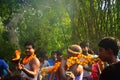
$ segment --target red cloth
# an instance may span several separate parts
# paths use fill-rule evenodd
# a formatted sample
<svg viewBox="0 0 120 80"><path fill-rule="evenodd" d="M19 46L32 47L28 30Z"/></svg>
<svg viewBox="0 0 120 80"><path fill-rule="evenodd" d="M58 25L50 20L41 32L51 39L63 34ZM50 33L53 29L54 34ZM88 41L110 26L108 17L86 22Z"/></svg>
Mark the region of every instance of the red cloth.
<svg viewBox="0 0 120 80"><path fill-rule="evenodd" d="M98 80L99 78L99 68L98 63L94 63L92 66L92 75L91 73L92 77L92 80Z"/></svg>

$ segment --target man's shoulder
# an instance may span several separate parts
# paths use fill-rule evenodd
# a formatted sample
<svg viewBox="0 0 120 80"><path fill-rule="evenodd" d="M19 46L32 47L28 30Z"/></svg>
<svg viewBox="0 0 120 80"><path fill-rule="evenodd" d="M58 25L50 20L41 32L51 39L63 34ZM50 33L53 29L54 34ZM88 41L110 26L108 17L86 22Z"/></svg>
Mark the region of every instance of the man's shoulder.
<svg viewBox="0 0 120 80"><path fill-rule="evenodd" d="M0 58L0 63L4 63L5 61L1 59Z"/></svg>
<svg viewBox="0 0 120 80"><path fill-rule="evenodd" d="M120 62L118 62L105 68L105 71L115 71L116 72L120 70ZM120 73L120 72L119 71L119 73Z"/></svg>
<svg viewBox="0 0 120 80"><path fill-rule="evenodd" d="M4 65L8 66L9 65L5 62L6 61L1 59L0 61L0 65Z"/></svg>
<svg viewBox="0 0 120 80"><path fill-rule="evenodd" d="M104 79L111 80L116 80L120 79L120 75L119 77L120 71L120 62L117 62L117 63L109 66L104 69L100 77L100 80L106 80Z"/></svg>
<svg viewBox="0 0 120 80"><path fill-rule="evenodd" d="M40 60L36 57L34 57L33 60L38 61Z"/></svg>
<svg viewBox="0 0 120 80"><path fill-rule="evenodd" d="M39 59L37 57L33 57L35 58L32 58L30 62L35 63L40 63Z"/></svg>
<svg viewBox="0 0 120 80"><path fill-rule="evenodd" d="M118 62L111 67L112 68L116 70L117 72L118 70L120 74L120 61Z"/></svg>

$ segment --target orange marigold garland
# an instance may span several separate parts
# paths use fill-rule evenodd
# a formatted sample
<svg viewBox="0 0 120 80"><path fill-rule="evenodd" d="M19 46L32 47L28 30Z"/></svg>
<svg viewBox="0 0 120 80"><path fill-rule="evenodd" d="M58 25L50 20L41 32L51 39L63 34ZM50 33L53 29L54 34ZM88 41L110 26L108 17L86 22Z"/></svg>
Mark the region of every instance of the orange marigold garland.
<svg viewBox="0 0 120 80"><path fill-rule="evenodd" d="M47 68L43 67L41 70L41 72L45 72L48 73L52 72L56 72L60 66L61 62L57 62L57 64L56 62L54 66L46 67Z"/></svg>
<svg viewBox="0 0 120 80"><path fill-rule="evenodd" d="M68 71L70 67L75 64L83 65L84 66L88 64L88 63L92 64L97 61L100 60L99 58L95 57L93 57L93 55L86 56L82 54L80 54L76 57L71 57L67 59L67 69Z"/></svg>
<svg viewBox="0 0 120 80"><path fill-rule="evenodd" d="M22 63L25 65L26 64L32 59L37 56L34 54L28 57L26 57L24 58Z"/></svg>
<svg viewBox="0 0 120 80"><path fill-rule="evenodd" d="M82 54L80 54L76 57L71 57L67 59L67 64L66 62L67 66L67 70L69 70L72 65L77 64L85 66L86 65L89 63L91 64L96 63L94 62L101 60L99 58L95 57L92 55L86 56ZM61 62L57 62L56 64L55 62L55 65L51 67L47 68L43 68L42 67L41 72L51 73L49 72L56 72L60 66Z"/></svg>

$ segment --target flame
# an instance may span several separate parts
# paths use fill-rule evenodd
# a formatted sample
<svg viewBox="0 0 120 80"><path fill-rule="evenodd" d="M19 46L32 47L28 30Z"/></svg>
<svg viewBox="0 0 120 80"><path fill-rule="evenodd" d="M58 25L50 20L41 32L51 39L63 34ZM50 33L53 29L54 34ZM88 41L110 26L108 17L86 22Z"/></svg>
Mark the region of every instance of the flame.
<svg viewBox="0 0 120 80"><path fill-rule="evenodd" d="M20 57L21 54L20 50L15 50L15 52L16 56L11 60L15 61L20 59Z"/></svg>

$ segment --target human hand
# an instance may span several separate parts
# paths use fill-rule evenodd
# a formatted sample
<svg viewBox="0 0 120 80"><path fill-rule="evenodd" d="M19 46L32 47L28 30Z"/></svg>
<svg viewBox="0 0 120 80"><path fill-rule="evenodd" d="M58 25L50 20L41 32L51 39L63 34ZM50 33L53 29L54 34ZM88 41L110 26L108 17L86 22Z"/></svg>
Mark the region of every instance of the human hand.
<svg viewBox="0 0 120 80"><path fill-rule="evenodd" d="M72 77L72 80L75 80L75 75L70 71L66 71L65 75L66 73L66 75L69 79L68 80L70 79L71 80Z"/></svg>
<svg viewBox="0 0 120 80"><path fill-rule="evenodd" d="M19 63L18 63L17 67L19 70L23 70L24 69L24 65Z"/></svg>

